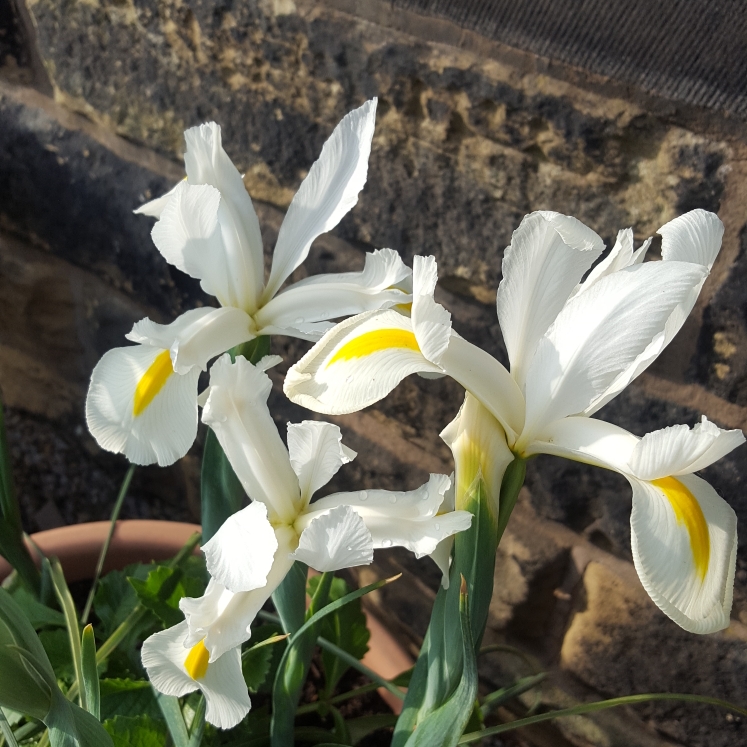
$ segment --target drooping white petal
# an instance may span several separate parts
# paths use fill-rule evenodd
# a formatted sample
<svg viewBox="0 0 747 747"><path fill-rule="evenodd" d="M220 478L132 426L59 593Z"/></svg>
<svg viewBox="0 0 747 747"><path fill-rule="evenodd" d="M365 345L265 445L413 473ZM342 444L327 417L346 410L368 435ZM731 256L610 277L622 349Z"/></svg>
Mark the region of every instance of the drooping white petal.
<svg viewBox="0 0 747 747"><path fill-rule="evenodd" d="M139 214L151 217L160 218L162 212L165 207L176 190L178 183L170 190L161 196L141 205L132 212L135 214Z"/></svg>
<svg viewBox="0 0 747 747"><path fill-rule="evenodd" d="M306 505L318 489L327 484L342 465L351 462L357 453L342 444L342 435L338 426L330 423L315 421L304 421L297 424L288 423L287 440L291 465L298 478L302 502Z"/></svg>
<svg viewBox="0 0 747 747"><path fill-rule="evenodd" d="M266 334L283 334L318 340L327 329L334 326L329 320L355 315L363 312L411 302L412 297L398 287L411 273L410 269L403 263L398 253L390 249L382 249L366 254L364 271L360 272L336 273L311 276L292 285L280 292L255 314L255 319L259 328Z"/></svg>
<svg viewBox="0 0 747 747"><path fill-rule="evenodd" d="M450 579L451 553L453 548L455 536L451 535L438 543L435 550L430 555L431 559L435 562L442 574L441 583L444 589L449 589ZM455 510L455 486L454 473L450 477L450 485L443 495L443 501L437 513L444 514Z"/></svg>
<svg viewBox="0 0 747 747"><path fill-rule="evenodd" d="M185 131L187 149L184 158L189 183L197 185L208 184L219 190L221 197L219 219L227 264L230 268L229 277L232 283L240 306L250 312L255 310L261 293L264 277L263 244L257 216L240 174L223 149L221 139L221 129L214 121Z"/></svg>
<svg viewBox="0 0 747 747"><path fill-rule="evenodd" d="M526 457L542 453L570 459L626 473L630 472L630 459L640 439L617 425L592 418L578 416L564 418L546 425L535 434L535 440L531 441L522 453Z"/></svg>
<svg viewBox="0 0 747 747"><path fill-rule="evenodd" d="M605 246L599 236L574 218L550 212L537 212L526 216L513 234L511 244L505 251L502 264L503 277L497 292L497 313L511 364L511 373L522 389L526 372L538 342L555 318L584 274L601 253Z"/></svg>
<svg viewBox="0 0 747 747"><path fill-rule="evenodd" d="M130 341L169 349L174 369L177 373L186 373L195 365L201 370L206 370L208 361L235 346L254 338L254 325L251 318L241 309L229 307L221 308L201 307L186 312L169 325L158 324L147 318L138 322L126 336Z"/></svg>
<svg viewBox="0 0 747 747"><path fill-rule="evenodd" d="M245 592L233 593L214 580L210 581L204 595L198 598L183 597L180 601L180 608L184 612L189 628L186 645L191 646L202 640L209 653L211 663L228 651L250 639L252 624L258 612L283 580L293 564L291 556L292 546L296 538L295 533L288 527L281 527L276 530L278 547L273 564L264 586Z"/></svg>
<svg viewBox="0 0 747 747"><path fill-rule="evenodd" d="M435 258L431 256L427 257L415 256L413 263L413 302L411 314L412 324L421 352L430 362L439 365L449 343L451 335L451 314L442 306L434 301L433 295L437 280L437 270Z"/></svg>
<svg viewBox="0 0 747 747"><path fill-rule="evenodd" d="M192 652L184 646L188 629L185 621L173 627L150 636L143 644L141 655L143 664L153 685L159 692L178 697L200 689L206 698L206 721L223 729L233 728L244 718L252 706L242 672L240 648L236 647L205 667L204 675L194 680L187 670L185 663ZM203 667L204 662L196 662ZM202 652L198 651L193 656L198 655Z"/></svg>
<svg viewBox="0 0 747 747"><path fill-rule="evenodd" d="M456 505L463 508L465 500L471 487L479 476L483 479L494 509L494 516L498 516L500 491L505 471L515 457L508 448L504 429L491 413L476 398L467 391L465 400L456 417L440 434L442 439L450 448L454 457L456 478Z"/></svg>
<svg viewBox="0 0 747 747"><path fill-rule="evenodd" d="M168 350L146 345L111 349L103 356L93 371L86 401L86 418L89 430L103 449L117 453L123 453L132 463L145 465L156 463L165 467L185 455L195 439L197 428L197 382L200 371L196 367L183 375L174 372Z"/></svg>
<svg viewBox="0 0 747 747"><path fill-rule="evenodd" d="M508 441L511 447L524 426L524 396L512 376L502 364L481 348L470 343L454 333L450 338L449 345L441 360L442 367L446 373L457 381L472 394L488 409L504 428Z"/></svg>
<svg viewBox="0 0 747 747"><path fill-rule="evenodd" d="M630 472L642 480L653 480L669 476L688 474L707 467L743 443L745 439L741 430L723 430L707 420L704 415L702 421L691 429L686 425L676 425L645 434L632 453L630 461Z"/></svg>
<svg viewBox="0 0 747 747"><path fill-rule="evenodd" d="M374 98L344 117L325 144L318 159L312 166L291 203L281 226L274 253L271 272L262 300L265 304L278 290L287 277L305 260L312 242L320 235L332 229L357 202L359 193L365 183L374 128L377 99Z"/></svg>
<svg viewBox="0 0 747 747"><path fill-rule="evenodd" d="M298 547L292 557L321 572L332 571L369 564L373 561L373 540L363 520L354 509L349 506L342 505L322 513L317 513L300 535Z"/></svg>
<svg viewBox="0 0 747 747"><path fill-rule="evenodd" d="M526 376L526 420L521 441L523 446L531 439L534 432L549 422L582 412L615 381L662 330L673 310L703 278L706 269L698 265L678 262L652 262L630 267L601 279L586 292L578 295L563 308L552 326L538 344Z"/></svg>
<svg viewBox="0 0 747 747"><path fill-rule="evenodd" d="M652 483L629 477L633 490L632 535L631 540L634 562L643 586L660 609L684 629L696 633L712 633L728 626L732 600L737 546L736 515L707 482L693 475L683 475L676 478L667 478Z"/></svg>
<svg viewBox="0 0 747 747"><path fill-rule="evenodd" d="M291 467L288 452L280 437L266 404L272 385L268 376L242 357L238 357L234 364L226 354L212 365L209 393L203 409L202 420L213 429L236 474L250 498L263 502L268 508L271 522L278 518L285 521L294 518L300 505L298 480Z"/></svg>
<svg viewBox="0 0 747 747"><path fill-rule="evenodd" d="M368 312L349 318L328 331L314 347L288 371L284 384L285 394L294 402L314 411L330 414L355 412L381 399L394 389L400 381L410 374L421 372L442 373L441 369L428 361L421 353L409 318L393 310Z"/></svg>
<svg viewBox="0 0 747 747"><path fill-rule="evenodd" d="M264 586L278 547L278 542L274 530L267 517L267 507L261 502L257 501L230 516L221 526L214 536L202 547L206 560L207 569L212 578L232 592L245 592Z"/></svg>
<svg viewBox="0 0 747 747"><path fill-rule="evenodd" d="M710 270L720 249L724 230L723 224L716 214L700 209L695 209L669 222L660 228L658 232L662 237L662 259L669 260L687 262L703 265Z"/></svg>

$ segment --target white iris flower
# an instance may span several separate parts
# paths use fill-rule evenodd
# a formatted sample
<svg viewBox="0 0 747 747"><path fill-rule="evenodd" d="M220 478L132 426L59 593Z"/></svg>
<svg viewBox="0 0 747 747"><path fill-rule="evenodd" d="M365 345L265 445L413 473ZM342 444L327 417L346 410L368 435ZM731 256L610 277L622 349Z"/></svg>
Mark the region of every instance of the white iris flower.
<svg viewBox="0 0 747 747"><path fill-rule="evenodd" d="M132 463L168 465L184 455L194 441L197 425L197 379L211 359L232 347L261 335L282 334L315 341L333 324L329 320L411 301L406 289L410 272L396 252L385 248L366 255L364 270L356 272L313 276L279 290L293 271L305 260L314 239L333 228L356 203L365 182L375 120L375 98L347 115L336 127L290 205L278 235L269 278L265 281L262 238L257 217L240 175L222 147L220 127L213 122L185 131L187 177L168 193L136 211L159 218L151 233L156 247L169 263L200 281L204 292L216 297L222 308L200 308L188 311L167 326L145 319L137 323L126 337L138 345L114 349L105 354L93 372L86 405L88 427L103 449L125 454Z"/></svg>
<svg viewBox="0 0 747 747"><path fill-rule="evenodd" d="M143 659L155 688L167 693L199 687L217 702L220 693L229 693L226 713L238 713L231 704L246 703L237 692L246 686L229 684L235 679L234 652L250 637L252 624L258 612L298 559L318 571L331 571L372 563L374 549L402 546L421 557L432 553L445 575L448 570L448 538L470 526L471 513L453 510L450 477L434 474L426 484L413 491L364 490L330 495L311 503L314 493L328 483L341 466L357 455L341 443L340 428L330 423L311 421L288 425L288 448L283 443L266 405L272 383L264 371L280 359L268 356L256 366L240 357L233 364L226 354L213 365L202 418L212 428L252 502L248 506L230 517L203 547L211 579L203 597L182 599L180 604L187 621L147 640Z"/></svg>
<svg viewBox="0 0 747 747"><path fill-rule="evenodd" d="M433 258L415 257L411 319L393 310L370 311L348 319L331 329L288 373L284 389L290 399L315 411L327 413L353 412L380 400L410 373L447 374L461 383L501 423L511 452L522 457L545 452L596 464L623 473L633 485L632 544L635 565L645 588L660 608L685 629L703 634L728 626L735 563L736 516L708 484L692 475L745 441L741 431L723 431L706 421L691 431L682 425L639 438L591 416L652 363L680 328L692 308L720 248L723 226L716 215L697 209L662 226L662 261L642 263L649 242L634 252L632 230L621 231L610 254L581 281L605 247L599 236L574 218L550 212L532 213L522 221L505 253L497 299L498 315L510 361L510 372L487 353L459 337L451 330L450 314L433 300L437 272Z"/></svg>

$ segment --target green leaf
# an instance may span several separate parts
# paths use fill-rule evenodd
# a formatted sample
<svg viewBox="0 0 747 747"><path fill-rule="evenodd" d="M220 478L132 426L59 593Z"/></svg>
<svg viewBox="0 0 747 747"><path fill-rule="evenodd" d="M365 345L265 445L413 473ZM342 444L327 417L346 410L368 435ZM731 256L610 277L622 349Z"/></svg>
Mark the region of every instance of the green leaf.
<svg viewBox="0 0 747 747"><path fill-rule="evenodd" d="M95 632L102 638L108 638L112 633L128 616L138 604L138 596L128 580L128 575L135 577L146 578L148 573L153 566L148 566L145 573L135 573L132 566L121 571L112 571L102 578L94 598L93 607L96 615L101 623L101 627Z"/></svg>
<svg viewBox="0 0 747 747"><path fill-rule="evenodd" d="M203 454L201 478L201 513L203 542L207 542L217 531L226 519L241 508L246 496L245 492L212 430L208 429ZM270 352L270 337L262 336L236 347L229 351L233 360L240 354L254 364Z"/></svg>
<svg viewBox="0 0 747 747"><path fill-rule="evenodd" d="M65 627L65 618L63 614L57 610L51 608L40 602L23 586L19 586L12 593L12 597L33 627L37 630L47 627Z"/></svg>
<svg viewBox="0 0 747 747"><path fill-rule="evenodd" d="M24 542L20 510L15 493L10 456L6 435L4 409L0 402L0 552L16 570L19 575L33 592L38 594L41 588L39 572Z"/></svg>
<svg viewBox="0 0 747 747"><path fill-rule="evenodd" d="M406 743L406 747L431 747L437 744L441 747L455 747L463 733L472 713L477 693L477 665L469 616L467 585L462 577L459 599L459 608L462 650L462 669L459 683L445 703L429 714L419 724Z"/></svg>
<svg viewBox="0 0 747 747"><path fill-rule="evenodd" d="M81 641L82 675L83 689L86 695L86 710L93 715L96 719L100 719L100 689L99 678L96 660L96 647L93 627L89 624L84 628Z"/></svg>
<svg viewBox="0 0 747 747"><path fill-rule="evenodd" d="M541 683L546 677L548 673L542 672L535 675L531 675L520 679L511 686L505 687L491 693L484 698L480 710L482 721L496 708L532 689Z"/></svg>
<svg viewBox="0 0 747 747"><path fill-rule="evenodd" d="M112 747L112 742L110 737L96 718L65 698L59 690L54 693L52 706L45 720L48 730L50 744L54 747Z"/></svg>
<svg viewBox="0 0 747 747"><path fill-rule="evenodd" d="M57 597L65 617L66 625L76 680L79 688L80 704L84 710L88 710L86 689L82 687L83 681L81 643L81 636L76 608L66 582L63 571L58 559L54 558L49 562L45 559L44 563L50 563L51 575Z"/></svg>
<svg viewBox="0 0 747 747"><path fill-rule="evenodd" d="M129 716L146 715L157 719L161 718L161 711L156 701L149 681L145 680L119 679L104 679L100 681L101 699L101 713L100 718L104 721L119 716Z"/></svg>
<svg viewBox="0 0 747 747"><path fill-rule="evenodd" d="M164 724L147 716L130 717L118 716L103 723L104 727L111 737L114 747L164 747L167 739L167 731Z"/></svg>
<svg viewBox="0 0 747 747"><path fill-rule="evenodd" d="M175 747L188 747L189 743L189 736L178 698L170 695L166 695L153 689L153 691Z"/></svg>
<svg viewBox="0 0 747 747"><path fill-rule="evenodd" d="M159 566L150 571L145 581L135 578L128 579L143 606L153 612L167 628L177 624L183 620L184 616L179 607L179 601L185 597L199 597L204 592L205 586L201 579L187 574L180 568L171 568L164 566Z"/></svg>
<svg viewBox="0 0 747 747"><path fill-rule="evenodd" d="M270 670L274 653L272 646L254 646L243 653L242 658L242 670L245 681L250 692L256 693L264 683Z"/></svg>
<svg viewBox="0 0 747 747"><path fill-rule="evenodd" d="M370 635L359 598L322 621L319 633L324 638L358 659L362 659L368 650L368 643ZM347 671L348 665L325 650L322 656L325 677L324 696L329 699L343 673ZM335 601L344 597L351 591L343 579L334 577L328 599ZM308 582L309 594L313 596L319 585L320 576L314 576Z"/></svg>
<svg viewBox="0 0 747 747"><path fill-rule="evenodd" d="M69 684L73 682L75 678L75 670L72 658L67 631L63 629L57 629L53 630L44 630L39 633L39 639L43 646L48 658L57 678Z"/></svg>
<svg viewBox="0 0 747 747"><path fill-rule="evenodd" d="M352 743L356 744L371 733L379 729L393 726L396 721L396 716L387 713L360 717L348 720L347 725Z"/></svg>
<svg viewBox="0 0 747 747"><path fill-rule="evenodd" d="M279 616L285 632L293 634L304 624L306 609L306 597L308 566L300 562L296 561L281 583L272 595L272 600Z"/></svg>

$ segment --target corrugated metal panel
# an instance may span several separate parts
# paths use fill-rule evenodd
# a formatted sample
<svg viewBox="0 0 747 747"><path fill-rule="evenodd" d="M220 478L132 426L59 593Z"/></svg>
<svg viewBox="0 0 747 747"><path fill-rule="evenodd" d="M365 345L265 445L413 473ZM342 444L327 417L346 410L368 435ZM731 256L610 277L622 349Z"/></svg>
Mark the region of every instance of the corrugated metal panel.
<svg viewBox="0 0 747 747"><path fill-rule="evenodd" d="M723 110L747 119L747 0L556 0L392 0L393 6L431 16L447 19L494 40L631 84L665 97L709 108Z"/></svg>

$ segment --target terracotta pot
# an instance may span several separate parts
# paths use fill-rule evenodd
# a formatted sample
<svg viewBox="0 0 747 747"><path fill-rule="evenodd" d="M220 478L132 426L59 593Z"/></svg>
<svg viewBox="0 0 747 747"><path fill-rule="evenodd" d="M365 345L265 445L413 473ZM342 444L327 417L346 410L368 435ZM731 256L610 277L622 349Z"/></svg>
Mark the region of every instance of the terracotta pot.
<svg viewBox="0 0 747 747"><path fill-rule="evenodd" d="M117 522L104 566L104 573L135 563L169 559L175 555L195 532L202 531L199 525L186 523L146 520L124 520ZM32 540L46 556L55 556L59 559L68 582L91 579L100 553L109 530L110 522L104 521L65 526L31 535ZM370 633L369 650L362 663L389 680L412 666L412 659L391 634L376 618L366 612ZM378 691L396 715L402 711L402 702L383 688ZM0 557L0 583L10 574L11 566Z"/></svg>

